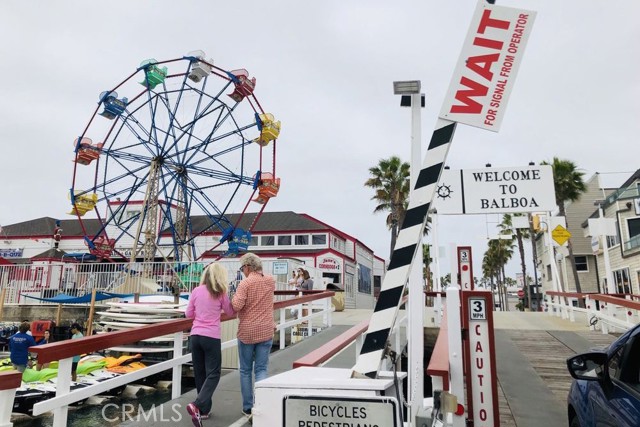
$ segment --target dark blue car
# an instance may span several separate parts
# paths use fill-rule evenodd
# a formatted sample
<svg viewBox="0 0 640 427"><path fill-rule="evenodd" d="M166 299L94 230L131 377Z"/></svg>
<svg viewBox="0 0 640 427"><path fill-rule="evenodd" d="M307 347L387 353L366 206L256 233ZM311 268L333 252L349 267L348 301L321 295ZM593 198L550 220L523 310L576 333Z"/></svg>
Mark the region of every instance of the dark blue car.
<svg viewBox="0 0 640 427"><path fill-rule="evenodd" d="M568 397L568 419L570 427L594 427L598 426L625 427L640 427L640 325L636 325L611 344L608 349L601 351L594 351L574 356L567 359L568 369L574 380L571 386Z"/></svg>

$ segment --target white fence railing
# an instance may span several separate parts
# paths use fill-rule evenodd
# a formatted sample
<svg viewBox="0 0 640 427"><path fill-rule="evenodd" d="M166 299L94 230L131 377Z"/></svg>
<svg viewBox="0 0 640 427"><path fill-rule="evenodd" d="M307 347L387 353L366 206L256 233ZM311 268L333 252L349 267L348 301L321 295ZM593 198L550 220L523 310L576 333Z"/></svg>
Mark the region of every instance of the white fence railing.
<svg viewBox="0 0 640 427"><path fill-rule="evenodd" d="M636 296L628 295L586 294L563 292L546 292L544 301L545 309L550 315L555 315L571 321L583 321L593 330L599 329L604 333L626 331L640 322L640 302L632 300ZM583 301L584 307L580 307L579 301Z"/></svg>
<svg viewBox="0 0 640 427"><path fill-rule="evenodd" d="M35 404L33 408L33 415L40 415L49 411L54 412L53 427L64 427L67 423L68 405L81 401L89 397L169 369L172 369L172 399L176 399L182 394L181 383L182 365L191 361L191 354L182 354L183 348L184 331L178 331L174 334L173 358L93 385L70 391L71 379L72 355L59 360L58 377L55 397ZM332 309L331 302L332 292L319 292L296 297L275 303L275 312L278 320L276 329L280 332L280 350L285 346L284 334L285 330L306 321L309 329L308 336L312 336L312 321L321 318L324 325L331 326L332 322L331 317ZM292 320L286 320L286 310L292 307L298 307L298 317ZM237 339L232 339L222 343L222 350L237 346ZM9 414L0 414L0 425L9 425ZM159 328L157 333L145 337L150 338L166 334L166 330ZM135 341L140 341L140 336L133 341L119 343L118 345L130 344ZM308 316L302 316L301 314L304 307L308 308ZM104 349L98 345L93 351ZM96 335L85 338L95 339Z"/></svg>
<svg viewBox="0 0 640 427"><path fill-rule="evenodd" d="M127 263L89 263L61 262L0 266L0 288L4 297L3 304L49 304L33 298L50 298L60 293L64 293L71 296L82 296L88 294L93 290L120 293L161 294L171 294L178 286L180 291L189 293L193 287L198 285L203 268L209 263L195 262L182 263L160 262L145 263L141 262ZM293 261L266 261L262 263L265 274L273 275L277 283L277 290L293 290L287 283L293 270L303 264ZM239 258L217 260L227 268L229 282L233 291L235 285L243 278L239 271ZM314 280L314 289L324 289L320 272L313 267L304 266L310 273ZM286 271L286 273L274 274L274 262L279 262L277 272ZM282 262L287 262L287 269L282 269Z"/></svg>

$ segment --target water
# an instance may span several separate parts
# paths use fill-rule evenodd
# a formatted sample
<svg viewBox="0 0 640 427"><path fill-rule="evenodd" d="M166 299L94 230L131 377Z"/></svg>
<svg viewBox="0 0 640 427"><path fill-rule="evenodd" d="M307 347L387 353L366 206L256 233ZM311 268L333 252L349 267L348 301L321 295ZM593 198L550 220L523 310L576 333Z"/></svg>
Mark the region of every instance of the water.
<svg viewBox="0 0 640 427"><path fill-rule="evenodd" d="M171 390L156 390L155 392L132 399L121 398L117 396L105 402L101 405L83 405L79 407L69 407L67 427L94 427L99 426L112 427L138 419L145 419L145 415L153 408L171 400ZM15 427L53 427L53 415L44 415L13 422ZM170 419L178 414L170 412L163 414L164 419ZM193 388L193 385L188 386L184 385L181 393L185 393ZM153 418L147 415L147 419L153 422Z"/></svg>

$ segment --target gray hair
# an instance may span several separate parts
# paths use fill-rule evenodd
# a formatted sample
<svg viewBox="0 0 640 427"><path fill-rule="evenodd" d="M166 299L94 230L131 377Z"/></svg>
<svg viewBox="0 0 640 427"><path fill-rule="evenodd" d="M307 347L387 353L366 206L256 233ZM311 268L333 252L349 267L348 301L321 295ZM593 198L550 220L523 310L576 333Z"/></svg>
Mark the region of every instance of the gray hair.
<svg viewBox="0 0 640 427"><path fill-rule="evenodd" d="M253 253L248 252L241 257L239 261L241 267L248 266L251 271L258 271L262 270L262 261L258 256Z"/></svg>

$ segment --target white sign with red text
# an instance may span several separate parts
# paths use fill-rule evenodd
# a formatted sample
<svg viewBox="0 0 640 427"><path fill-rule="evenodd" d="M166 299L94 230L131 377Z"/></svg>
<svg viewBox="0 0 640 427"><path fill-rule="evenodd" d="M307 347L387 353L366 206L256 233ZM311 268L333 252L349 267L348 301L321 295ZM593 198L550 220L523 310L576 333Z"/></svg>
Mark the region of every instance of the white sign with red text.
<svg viewBox="0 0 640 427"><path fill-rule="evenodd" d="M318 258L318 262L317 266L319 270L326 272L341 273L342 271L342 260L340 259L324 255Z"/></svg>
<svg viewBox="0 0 640 427"><path fill-rule="evenodd" d="M484 427L499 426L499 416L496 412L497 404L496 400L497 396L495 372L495 354L491 354L496 350L492 346L493 325L489 312L490 308L486 296L468 296L468 317L467 321L468 331L467 354L469 358L467 364L468 385L471 390L472 419L475 426Z"/></svg>
<svg viewBox="0 0 640 427"><path fill-rule="evenodd" d="M500 127L508 101L535 17L535 12L493 5L480 1L474 15L459 59L440 114L440 118L498 132Z"/></svg>
<svg viewBox="0 0 640 427"><path fill-rule="evenodd" d="M471 247L467 246L463 247L457 247L458 259L458 273L460 282L460 286L462 290L467 291L474 289L473 277L472 272L472 268Z"/></svg>

